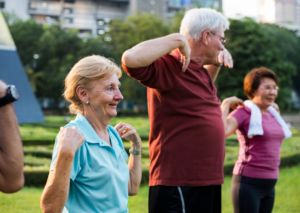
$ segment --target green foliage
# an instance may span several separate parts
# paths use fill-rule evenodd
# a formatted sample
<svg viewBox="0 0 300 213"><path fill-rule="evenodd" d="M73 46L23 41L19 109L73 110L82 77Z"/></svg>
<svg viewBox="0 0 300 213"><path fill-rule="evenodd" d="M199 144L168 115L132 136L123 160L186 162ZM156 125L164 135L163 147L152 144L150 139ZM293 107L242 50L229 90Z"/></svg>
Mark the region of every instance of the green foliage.
<svg viewBox="0 0 300 213"><path fill-rule="evenodd" d="M111 36L111 41L107 42L107 44L110 44L114 53L115 53L118 59L117 62L121 64L121 59L122 55L126 50L131 48L139 43L150 39L154 39L169 34L169 30L168 26L164 24L162 20L159 18L147 13L137 13L136 15L128 17L125 21L119 20L115 20L111 22L109 35ZM122 86L121 89L123 96L129 101L134 101L140 103L146 103L147 97L146 88L142 86L136 81L124 74L121 79ZM101 37L103 39L107 34Z"/></svg>
<svg viewBox="0 0 300 213"><path fill-rule="evenodd" d="M278 75L280 91L276 102L282 107L289 102L290 95L289 88L291 85L291 79L296 73L296 68L292 61L288 60L288 56L294 53L295 49L292 48L295 44L285 47L282 41L288 38L294 42L297 40L296 35L282 28L280 28L274 25L260 24L255 22L251 19L247 18L243 20L230 20L230 30L226 32L226 36L228 39L228 43L226 47L232 55L234 62L234 68L230 69L226 67L222 68L217 79L216 83L218 90L218 96L222 99L234 95L243 99L247 99L243 91L243 80L245 76L252 68L264 66L274 71ZM284 39L280 36L283 34L287 36Z"/></svg>
<svg viewBox="0 0 300 213"><path fill-rule="evenodd" d="M32 20L22 21L14 14L4 14L8 24L31 84L37 96L52 97L57 105L63 91L63 82L66 75L77 61L83 57L93 54L103 55L114 60L117 64L121 64L121 55L128 49L143 41L160 37L173 33L179 32L180 24L185 11L177 12L168 22L163 22L160 18L147 13L140 13L127 17L126 21L114 20L109 24L110 31L98 38L88 38L82 39L78 37L78 31L69 29L62 29L59 25L43 26ZM234 60L234 69L223 67L217 79L218 96L222 99L229 96L235 95L246 100L243 90L243 79L250 70L255 67L265 66L276 72L279 78L279 85L280 89L277 101L281 108L289 106L290 94L289 90L292 85L300 95L300 62L298 55L300 48L300 39L294 32L276 25L256 23L248 17L242 20L231 20L230 30L226 31L226 36L228 40L226 47L232 55ZM146 88L125 74L121 79L122 84L121 91L127 101L142 104L146 102Z"/></svg>
<svg viewBox="0 0 300 213"><path fill-rule="evenodd" d="M44 26L35 22L32 18L24 22L14 14L7 13L5 16L9 28L16 45L25 70L30 81L31 85L37 96L53 98L57 106L63 91L63 83L67 74L78 60L86 56L94 54L101 55L110 58L115 61L116 57L110 47L97 38L81 39L78 35L78 31L70 29L62 29L60 25L56 25Z"/></svg>
<svg viewBox="0 0 300 213"><path fill-rule="evenodd" d="M146 13L137 13L136 15L130 16L124 21L120 20L115 20L111 22L110 27L110 31L109 33L112 39L112 40L108 42L112 47L118 58L121 59L122 54L128 49L132 48L132 47L141 42L146 40L153 39L164 36L169 34L169 30L167 26L163 22L161 19L150 14Z"/></svg>

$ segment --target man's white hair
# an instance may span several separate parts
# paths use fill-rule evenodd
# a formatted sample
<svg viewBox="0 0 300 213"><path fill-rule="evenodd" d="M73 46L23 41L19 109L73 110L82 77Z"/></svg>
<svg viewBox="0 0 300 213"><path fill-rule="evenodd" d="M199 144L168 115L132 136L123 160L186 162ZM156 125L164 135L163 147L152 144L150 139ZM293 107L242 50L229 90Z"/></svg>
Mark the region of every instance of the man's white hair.
<svg viewBox="0 0 300 213"><path fill-rule="evenodd" d="M229 28L229 22L226 17L225 17L220 13L213 9L207 8L193 8L195 9L191 9L186 12L184 17L181 22L180 33L182 34L188 39L193 38L191 39L196 39L200 38L205 30L209 30L213 32L214 32L218 30L220 26L222 26L224 31Z"/></svg>

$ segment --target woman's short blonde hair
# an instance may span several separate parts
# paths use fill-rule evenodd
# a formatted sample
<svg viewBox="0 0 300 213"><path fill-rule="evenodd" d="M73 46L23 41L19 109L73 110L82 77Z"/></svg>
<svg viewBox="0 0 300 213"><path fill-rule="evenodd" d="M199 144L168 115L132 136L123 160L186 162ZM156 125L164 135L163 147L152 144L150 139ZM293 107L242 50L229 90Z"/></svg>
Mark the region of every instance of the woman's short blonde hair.
<svg viewBox="0 0 300 213"><path fill-rule="evenodd" d="M114 63L110 60L104 57L97 55L92 55L82 59L76 63L68 74L65 79L65 90L63 94L64 98L71 103L69 109L71 114L75 114L79 113L83 111L83 104L77 95L76 91L77 87L81 85L88 89L92 89L92 83L96 80L98 80L105 77L110 76L117 74L118 78L121 78L122 73L119 67Z"/></svg>

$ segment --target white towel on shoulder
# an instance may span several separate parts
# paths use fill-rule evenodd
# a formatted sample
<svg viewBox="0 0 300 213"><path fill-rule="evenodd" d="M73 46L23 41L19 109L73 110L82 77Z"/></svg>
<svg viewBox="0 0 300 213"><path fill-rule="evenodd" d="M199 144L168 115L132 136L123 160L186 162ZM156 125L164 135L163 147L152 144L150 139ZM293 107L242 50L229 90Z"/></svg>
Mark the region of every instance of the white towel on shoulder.
<svg viewBox="0 0 300 213"><path fill-rule="evenodd" d="M247 101L244 101L245 106L249 107L251 110L250 125L249 123L248 137L250 137L256 135L263 135L262 121L262 117L261 112L258 106L251 101L249 100L245 100ZM275 117L275 118L277 121L281 126L284 132L285 138L286 139L291 137L292 135L292 133L287 125L280 115L274 107L271 106L266 109Z"/></svg>

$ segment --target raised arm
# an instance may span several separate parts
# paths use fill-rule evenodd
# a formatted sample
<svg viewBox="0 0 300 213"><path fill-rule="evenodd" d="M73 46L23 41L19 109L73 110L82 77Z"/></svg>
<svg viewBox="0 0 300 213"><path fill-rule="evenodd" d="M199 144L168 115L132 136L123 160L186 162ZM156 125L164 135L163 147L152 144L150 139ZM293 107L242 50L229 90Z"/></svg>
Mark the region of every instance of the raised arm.
<svg viewBox="0 0 300 213"><path fill-rule="evenodd" d="M11 193L15 192L19 190L23 187L24 183L23 166L23 152L21 138L15 113L13 104L11 103L0 108L0 191L6 193ZM4 97L7 92L7 86L4 82L0 80L0 98Z"/></svg>
<svg viewBox="0 0 300 213"><path fill-rule="evenodd" d="M83 143L85 139L81 133L77 129L77 127L67 127L66 129L62 128L58 136L59 149L57 157L56 164L54 170L49 173L48 179L41 198L40 205L42 211L47 213L50 212L57 213L61 213L64 207L68 197L70 181L70 177L73 161L76 151Z"/></svg>
<svg viewBox="0 0 300 213"><path fill-rule="evenodd" d="M244 105L243 100L240 99L236 97L232 97L224 99L221 105L222 117L224 123L225 131L225 135L226 137L231 135L238 127L238 123L235 117L231 116L228 116L229 110L230 108L235 109L237 105Z"/></svg>
<svg viewBox="0 0 300 213"><path fill-rule="evenodd" d="M130 68L145 67L149 65L161 57L175 49L178 48L182 55L181 61L183 64L182 70L185 71L188 66L190 59L190 48L186 39L182 34L176 33L167 36L151 40L145 41L124 52L122 58L122 62L126 67Z"/></svg>
<svg viewBox="0 0 300 213"><path fill-rule="evenodd" d="M141 164L141 153L138 155L130 154L128 165L129 169L129 173L128 192L130 196L138 194L139 187L141 182L142 175ZM131 150L136 151L141 151L142 146L141 139L137 132L131 125L123 123L120 123L115 126L115 128L118 132L120 134L121 138L124 138L130 141L131 145Z"/></svg>
<svg viewBox="0 0 300 213"><path fill-rule="evenodd" d="M231 54L226 50L228 49L224 49L224 50L220 52L216 60L216 64L215 65L211 64L212 65L206 65L204 66L209 72L211 76L213 82L215 82L216 79L220 70L222 64L230 68L233 68L233 60Z"/></svg>

